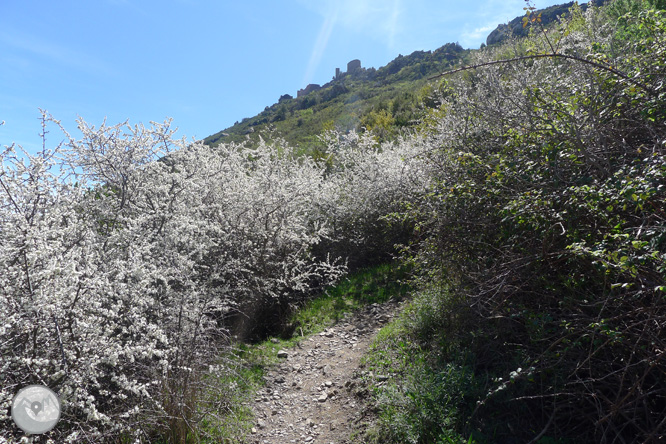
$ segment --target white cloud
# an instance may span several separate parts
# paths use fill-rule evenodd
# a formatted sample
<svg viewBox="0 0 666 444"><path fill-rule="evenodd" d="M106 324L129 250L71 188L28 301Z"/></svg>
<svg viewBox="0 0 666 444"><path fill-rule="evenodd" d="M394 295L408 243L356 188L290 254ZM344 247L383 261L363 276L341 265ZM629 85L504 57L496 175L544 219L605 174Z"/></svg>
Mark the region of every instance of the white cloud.
<svg viewBox="0 0 666 444"><path fill-rule="evenodd" d="M110 74L112 70L108 64L100 59L58 44L50 42L32 35L10 29L6 29L0 33L0 43L7 48L11 48L16 57L23 59L25 63L30 63L35 60L40 58L55 62L64 66L87 72L102 73Z"/></svg>
<svg viewBox="0 0 666 444"><path fill-rule="evenodd" d="M408 52L420 49L434 49L446 43L458 41L465 47L478 47L498 24L504 23L522 14L525 0L479 0L474 4L457 0L366 0L296 0L299 4L321 16L325 21L334 15L337 29L365 36L381 43L392 52ZM535 3L539 9L557 2L543 0Z"/></svg>
<svg viewBox="0 0 666 444"><path fill-rule="evenodd" d="M332 14L326 17L320 29L312 52L309 60L303 82L304 85L311 83L318 66L325 52L329 40L337 21L337 11L333 11Z"/></svg>
<svg viewBox="0 0 666 444"><path fill-rule="evenodd" d="M384 42L389 47L393 47L403 30L402 18L404 11L401 0L324 0L316 2L301 0L297 0L300 4L322 16L327 20L331 17L335 17L340 26L355 32L364 34Z"/></svg>
<svg viewBox="0 0 666 444"><path fill-rule="evenodd" d="M481 43L485 43L487 36L498 26L496 24L477 28L471 31L465 30L460 37L459 43L464 47L470 47L468 48L478 47Z"/></svg>
<svg viewBox="0 0 666 444"><path fill-rule="evenodd" d="M500 24L506 23L516 17L522 15L523 8L527 3L523 0L485 0L479 12L473 15L471 13L466 23L461 29L460 36L460 42L463 47L478 47L481 43L485 43L486 37ZM545 7L543 4L538 7Z"/></svg>

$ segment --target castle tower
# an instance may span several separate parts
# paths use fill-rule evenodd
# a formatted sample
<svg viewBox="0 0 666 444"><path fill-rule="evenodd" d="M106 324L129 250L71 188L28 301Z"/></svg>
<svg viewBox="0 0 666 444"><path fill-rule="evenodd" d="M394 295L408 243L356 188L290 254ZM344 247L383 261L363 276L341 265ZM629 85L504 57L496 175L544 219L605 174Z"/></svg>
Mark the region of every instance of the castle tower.
<svg viewBox="0 0 666 444"><path fill-rule="evenodd" d="M361 61L357 59L350 61L347 66L347 72L350 73L351 73L357 69L360 69L361 67Z"/></svg>

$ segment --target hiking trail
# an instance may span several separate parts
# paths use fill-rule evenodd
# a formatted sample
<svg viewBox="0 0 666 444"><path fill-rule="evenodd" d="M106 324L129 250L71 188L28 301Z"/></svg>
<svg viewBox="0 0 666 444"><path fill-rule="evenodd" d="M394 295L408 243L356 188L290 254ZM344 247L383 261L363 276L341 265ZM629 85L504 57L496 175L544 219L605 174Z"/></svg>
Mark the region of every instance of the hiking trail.
<svg viewBox="0 0 666 444"><path fill-rule="evenodd" d="M277 354L280 362L269 368L265 376L265 387L259 390L251 404L255 414L255 423L247 441L252 444L350 444L352 434L364 428L364 420L368 415L364 400L370 395L362 379L369 376L380 383L389 378L363 371L360 367L362 357L367 351L378 331L395 316L401 306L398 302L390 301L382 304L372 304L352 313L348 313L336 324L318 334L304 338L292 348L282 350Z"/></svg>

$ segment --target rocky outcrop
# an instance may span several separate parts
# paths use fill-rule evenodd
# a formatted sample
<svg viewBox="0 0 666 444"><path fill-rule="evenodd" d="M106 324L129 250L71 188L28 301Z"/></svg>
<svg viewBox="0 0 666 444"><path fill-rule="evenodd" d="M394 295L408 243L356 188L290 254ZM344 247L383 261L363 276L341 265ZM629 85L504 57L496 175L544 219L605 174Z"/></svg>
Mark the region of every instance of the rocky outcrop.
<svg viewBox="0 0 666 444"><path fill-rule="evenodd" d="M500 43L511 37L524 37L528 35L529 31L529 27L523 27L523 20L524 14L513 19L507 24L501 24L487 36L486 43L488 46ZM559 18L569 14L569 9L574 5L574 1L564 4L556 5L540 10L534 12L541 15L542 24L546 25L553 22ZM599 7L604 4L607 0L596 0L589 3ZM588 8L588 3L579 4L584 11Z"/></svg>
<svg viewBox="0 0 666 444"><path fill-rule="evenodd" d="M293 98L294 97L288 94L284 94L279 98L278 103L281 103L285 101L292 100Z"/></svg>
<svg viewBox="0 0 666 444"><path fill-rule="evenodd" d="M310 84L305 87L307 88L302 89L297 92L297 97L301 97L306 95L314 91L321 89L321 86L318 84Z"/></svg>

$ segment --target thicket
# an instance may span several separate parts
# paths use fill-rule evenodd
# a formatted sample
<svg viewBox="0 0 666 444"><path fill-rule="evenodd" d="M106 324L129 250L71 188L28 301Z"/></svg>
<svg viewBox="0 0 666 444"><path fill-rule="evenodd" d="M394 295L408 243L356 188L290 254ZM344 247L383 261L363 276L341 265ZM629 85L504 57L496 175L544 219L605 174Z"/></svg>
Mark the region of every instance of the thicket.
<svg viewBox="0 0 666 444"><path fill-rule="evenodd" d="M373 133L326 133L316 160L279 140L211 147L176 139L168 122L149 127L122 125L93 127L81 120L79 139L66 134L64 143L31 156L10 145L0 156L0 439L17 440L20 435L7 414L14 392L31 383L46 384L60 395L64 408L60 424L46 436L58 442L151 441L185 442L196 435L197 426L225 409L207 401L215 391L224 399L226 375L231 369L218 356L231 345L230 334L262 334L252 327L341 277L347 269L387 260L398 245L424 285L400 330L388 337L406 353L386 354L403 360L389 390L378 394L378 408L387 425L381 439L397 442L445 442L465 436L481 442L526 441L556 437L573 442L651 442L666 434L666 290L666 117L666 16L646 0L617 0L604 8L574 9L566 21L518 40L471 54L478 68L460 71L430 89L435 94L417 133L380 143ZM44 131L57 122L45 113Z"/></svg>
<svg viewBox="0 0 666 444"><path fill-rule="evenodd" d="M0 439L14 441L22 435L9 418L9 407L16 391L29 384L44 384L59 394L63 407L60 424L45 437L56 442L151 441L186 442L196 438L198 425L222 414L225 394L234 392L220 383L232 369L220 357L233 343L229 336L252 337L269 313L276 314L343 276L367 246L371 252L386 254L392 247L391 232L378 230L379 218L397 209L400 202L424 191L429 175L410 156L410 143L378 147L371 137L352 134L329 141L336 158L335 167L295 155L295 150L278 141L251 147L233 144L211 147L176 139L168 121L148 127L124 124L95 126L79 121L80 138L71 137L63 127L64 143L48 149L47 132L61 125L44 113L44 149L33 156L12 145L3 149L0 159Z"/></svg>
<svg viewBox="0 0 666 444"><path fill-rule="evenodd" d="M384 426L382 439L397 442L455 442L461 435L480 442L643 442L656 442L666 436L666 246L666 15L648 1L624 1L584 12L574 6L570 18L549 29L539 28L535 15L526 18L536 26L530 37L476 53L476 67L445 77L440 108L429 121L428 158L435 172L431 192L407 213L416 224L410 259L421 272L426 288L416 301L398 345L413 352L395 352L396 367L403 369L405 356L425 356L426 376L408 378L396 374L396 385L378 389L377 400Z"/></svg>

